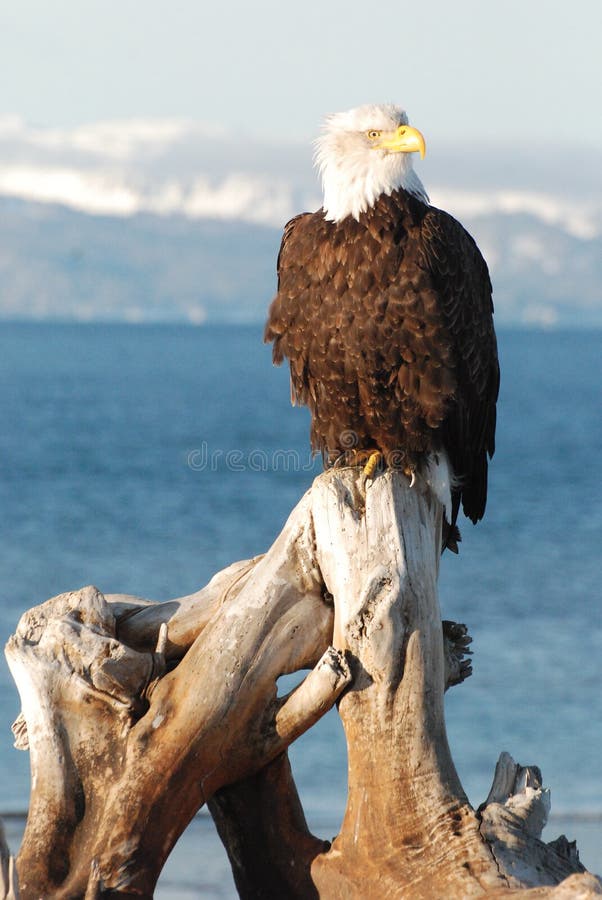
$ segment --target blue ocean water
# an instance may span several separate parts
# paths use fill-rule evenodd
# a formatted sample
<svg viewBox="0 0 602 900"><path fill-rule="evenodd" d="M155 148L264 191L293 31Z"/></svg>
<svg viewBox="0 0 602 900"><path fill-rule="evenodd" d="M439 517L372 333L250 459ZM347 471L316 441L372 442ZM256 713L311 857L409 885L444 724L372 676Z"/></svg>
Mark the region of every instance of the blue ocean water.
<svg viewBox="0 0 602 900"><path fill-rule="evenodd" d="M161 600L191 592L229 562L265 551L321 465L307 451L308 412L290 407L287 371L272 368L269 349L261 344L261 327L213 327L45 324L3 324L0 335L0 634L5 642L24 610L58 593L92 583L107 592L123 591ZM465 622L474 638L474 676L447 694L448 737L463 784L475 806L485 798L498 754L505 749L523 764L538 764L552 793L553 810L578 815L602 815L602 563L602 486L599 465L602 448L602 332L502 331L499 335L502 374L497 453L491 469L488 515L477 528L464 521L460 557L444 554L439 588L443 617ZM311 825L329 827L344 808L346 769L343 733L334 711L292 748L291 757ZM0 669L0 812L26 809L29 783L27 755L12 749L10 724L19 711L18 697L4 662Z"/></svg>

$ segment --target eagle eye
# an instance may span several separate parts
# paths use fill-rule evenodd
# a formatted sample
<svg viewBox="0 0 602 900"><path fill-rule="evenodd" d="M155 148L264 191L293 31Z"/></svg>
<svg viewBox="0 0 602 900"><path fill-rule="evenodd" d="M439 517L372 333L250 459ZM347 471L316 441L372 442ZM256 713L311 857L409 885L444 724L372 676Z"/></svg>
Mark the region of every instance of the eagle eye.
<svg viewBox="0 0 602 900"><path fill-rule="evenodd" d="M380 137L381 135L381 131L377 130L369 130L367 133L368 138L372 139L376 139Z"/></svg>

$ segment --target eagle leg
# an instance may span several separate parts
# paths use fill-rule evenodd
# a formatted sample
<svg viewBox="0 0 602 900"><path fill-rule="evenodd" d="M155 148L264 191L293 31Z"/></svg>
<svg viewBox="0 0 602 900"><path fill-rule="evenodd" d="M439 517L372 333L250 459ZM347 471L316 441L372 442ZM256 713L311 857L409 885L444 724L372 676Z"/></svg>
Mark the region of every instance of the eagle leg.
<svg viewBox="0 0 602 900"><path fill-rule="evenodd" d="M363 468L359 484L359 488L365 499L368 479L373 479L376 473L384 467L384 458L382 453L378 450L367 451L368 456L367 460L363 463Z"/></svg>
<svg viewBox="0 0 602 900"><path fill-rule="evenodd" d="M371 451L365 464L363 470L363 477L364 481L373 478L375 473L382 465L384 461L383 455L379 450Z"/></svg>

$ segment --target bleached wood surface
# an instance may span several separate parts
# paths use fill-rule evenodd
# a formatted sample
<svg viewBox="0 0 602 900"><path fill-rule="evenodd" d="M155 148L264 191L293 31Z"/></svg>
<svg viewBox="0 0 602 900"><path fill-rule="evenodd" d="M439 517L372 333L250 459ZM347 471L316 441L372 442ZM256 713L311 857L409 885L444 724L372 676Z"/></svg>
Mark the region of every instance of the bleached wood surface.
<svg viewBox="0 0 602 900"><path fill-rule="evenodd" d="M443 709L443 690L467 675L465 628L451 624L443 635L437 595L442 509L419 478L412 488L402 473L386 472L363 488L357 468L323 473L293 511L280 536L264 556L230 566L194 595L157 605L90 587L55 598L24 615L6 653L22 698L21 742L28 741L32 768L32 803L18 865L22 897L149 896L170 848L198 808L207 801L228 850L242 897L351 898L495 896L534 887L534 896L595 896L601 884L583 871L566 841L545 846L539 838L547 801L535 768L523 769L503 755L487 805L475 813L462 790L447 743ZM349 785L347 809L341 830L330 849L308 832L284 750L338 699L348 744ZM312 669L300 687L288 698L277 697L277 677L304 668ZM572 882L550 888L572 874Z"/></svg>

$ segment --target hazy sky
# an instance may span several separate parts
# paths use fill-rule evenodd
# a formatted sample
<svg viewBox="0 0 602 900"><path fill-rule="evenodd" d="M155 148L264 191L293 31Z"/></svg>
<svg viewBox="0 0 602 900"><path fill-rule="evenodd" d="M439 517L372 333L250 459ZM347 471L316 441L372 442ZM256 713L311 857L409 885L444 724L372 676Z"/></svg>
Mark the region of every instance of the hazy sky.
<svg viewBox="0 0 602 900"><path fill-rule="evenodd" d="M551 144L556 152L583 143L602 147L601 83L602 1L596 0L363 0L141 0L3 0L0 9L0 114L18 114L34 125L72 125L106 118L147 117L184 117L222 124L249 134L303 138L313 135L323 114L367 102L394 101L406 106L413 122L429 136L494 139L511 147L526 141Z"/></svg>

